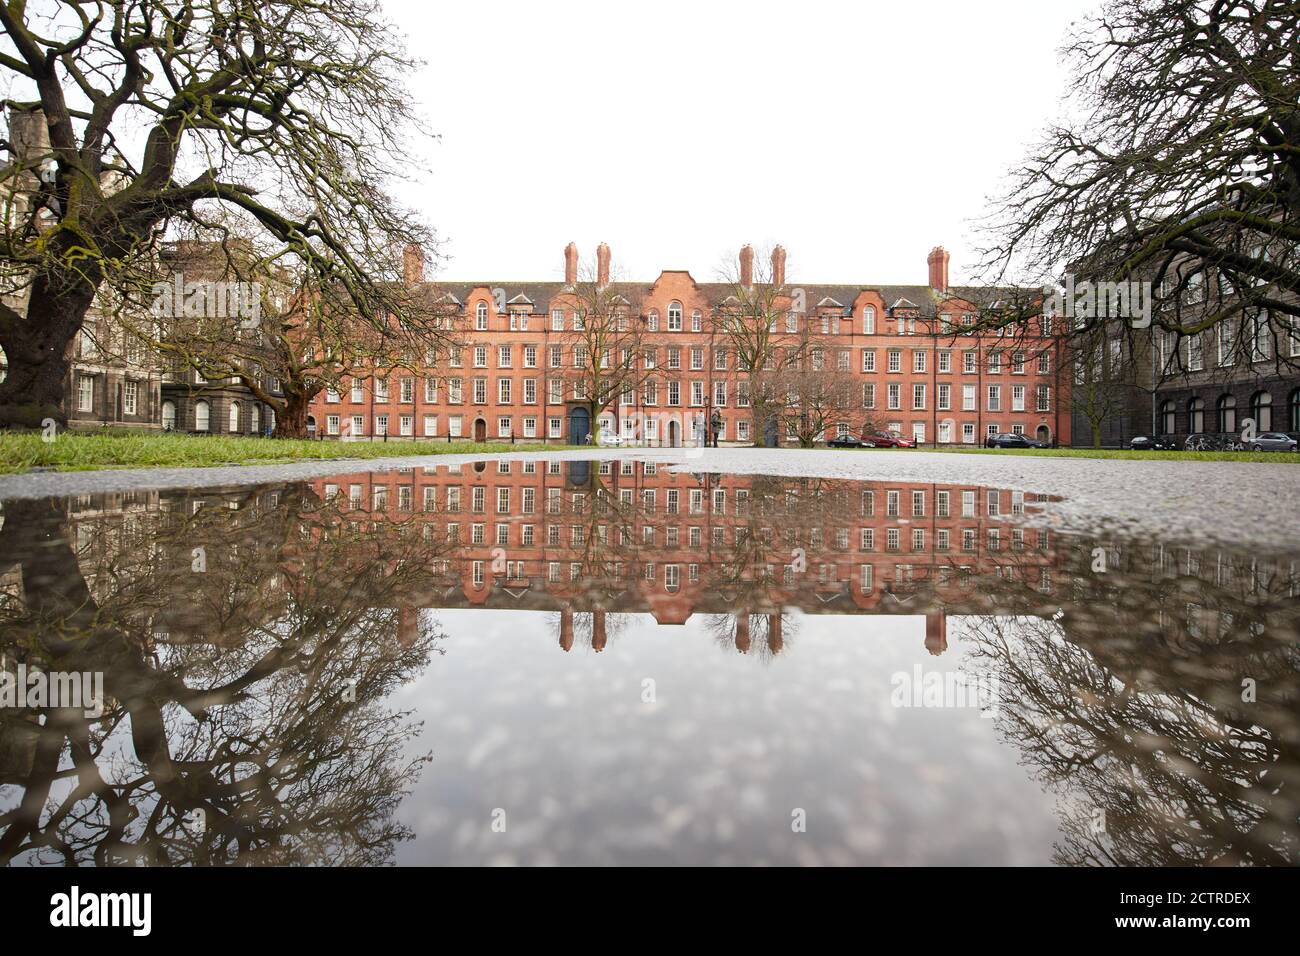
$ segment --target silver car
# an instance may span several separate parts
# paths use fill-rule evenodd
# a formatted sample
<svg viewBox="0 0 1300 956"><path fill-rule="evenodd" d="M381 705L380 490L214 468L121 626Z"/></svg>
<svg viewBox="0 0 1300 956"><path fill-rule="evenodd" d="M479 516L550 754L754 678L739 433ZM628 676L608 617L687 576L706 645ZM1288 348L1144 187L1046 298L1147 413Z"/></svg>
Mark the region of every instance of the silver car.
<svg viewBox="0 0 1300 956"><path fill-rule="evenodd" d="M1298 444L1297 439L1288 434L1276 432L1265 432L1256 436L1249 446L1251 451L1272 451L1293 452L1297 451Z"/></svg>

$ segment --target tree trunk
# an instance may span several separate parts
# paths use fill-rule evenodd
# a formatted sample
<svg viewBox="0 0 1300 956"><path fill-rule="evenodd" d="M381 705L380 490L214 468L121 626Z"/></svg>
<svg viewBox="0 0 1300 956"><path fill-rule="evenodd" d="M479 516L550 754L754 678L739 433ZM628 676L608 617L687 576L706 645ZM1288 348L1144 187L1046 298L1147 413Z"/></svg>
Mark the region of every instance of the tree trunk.
<svg viewBox="0 0 1300 956"><path fill-rule="evenodd" d="M7 376L0 386L0 428L41 428L44 420L53 419L61 426L66 424L65 384L70 366L70 347L81 328L96 289L87 281L60 293L53 293L49 278L39 277L33 284L26 321L16 321L4 328L0 339L7 361Z"/></svg>
<svg viewBox="0 0 1300 956"><path fill-rule="evenodd" d="M308 437L307 421L310 397L297 389L285 388L285 403L282 411L277 410L274 438L282 438L303 439Z"/></svg>

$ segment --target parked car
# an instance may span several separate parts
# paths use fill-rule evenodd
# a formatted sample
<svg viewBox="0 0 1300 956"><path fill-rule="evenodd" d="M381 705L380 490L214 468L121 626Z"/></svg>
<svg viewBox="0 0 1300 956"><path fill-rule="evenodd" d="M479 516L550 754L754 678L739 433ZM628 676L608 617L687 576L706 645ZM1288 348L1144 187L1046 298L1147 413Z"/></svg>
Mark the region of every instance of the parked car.
<svg viewBox="0 0 1300 956"><path fill-rule="evenodd" d="M1257 435L1248 447L1253 451L1272 451L1295 452L1300 445L1297 439L1288 434L1276 432L1265 432Z"/></svg>
<svg viewBox="0 0 1300 956"><path fill-rule="evenodd" d="M1134 450L1175 450L1179 447L1177 441L1173 436L1163 435L1158 437L1146 436L1135 436L1129 443L1129 449Z"/></svg>
<svg viewBox="0 0 1300 956"><path fill-rule="evenodd" d="M998 433L988 437L984 445L988 448L1035 448L1042 447L1040 443L1021 434L1013 433Z"/></svg>
<svg viewBox="0 0 1300 956"><path fill-rule="evenodd" d="M869 447L865 442L850 435L843 435L830 439L827 443L827 447L842 448L856 448Z"/></svg>
<svg viewBox="0 0 1300 956"><path fill-rule="evenodd" d="M863 444L869 447L884 448L892 447L903 448L914 448L916 443L912 440L894 432L877 432L863 437Z"/></svg>
<svg viewBox="0 0 1300 956"><path fill-rule="evenodd" d="M602 428L598 434L598 444L601 446L610 446L617 447L623 445L624 442L622 437L610 429L606 428Z"/></svg>

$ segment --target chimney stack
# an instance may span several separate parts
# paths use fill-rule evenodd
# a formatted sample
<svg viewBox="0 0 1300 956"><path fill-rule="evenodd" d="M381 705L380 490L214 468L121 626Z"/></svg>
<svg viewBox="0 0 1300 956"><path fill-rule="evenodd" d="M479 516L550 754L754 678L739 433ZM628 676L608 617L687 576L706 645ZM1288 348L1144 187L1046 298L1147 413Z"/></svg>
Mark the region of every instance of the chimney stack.
<svg viewBox="0 0 1300 956"><path fill-rule="evenodd" d="M597 248L597 282L598 288L604 288L608 286L610 281L610 257L611 255L609 246L602 241Z"/></svg>
<svg viewBox="0 0 1300 956"><path fill-rule="evenodd" d="M773 285L778 288L784 286L785 282L785 274L786 252L782 246L778 245L773 248L771 255L771 281Z"/></svg>
<svg viewBox="0 0 1300 956"><path fill-rule="evenodd" d="M751 246L747 244L740 250L739 256L740 276L740 282L742 287L747 289L752 286L753 276L753 250Z"/></svg>
<svg viewBox="0 0 1300 956"><path fill-rule="evenodd" d="M578 251L575 243L571 242L565 248L564 252L565 264L565 285L569 287L575 286L577 281Z"/></svg>
<svg viewBox="0 0 1300 956"><path fill-rule="evenodd" d="M424 257L422 248L416 244L407 244L403 251L403 269L405 285L409 288L413 288L423 283L424 279Z"/></svg>
<svg viewBox="0 0 1300 956"><path fill-rule="evenodd" d="M940 246L936 246L928 255L927 260L929 271L929 286L938 293L946 293L948 289L948 278L949 254Z"/></svg>

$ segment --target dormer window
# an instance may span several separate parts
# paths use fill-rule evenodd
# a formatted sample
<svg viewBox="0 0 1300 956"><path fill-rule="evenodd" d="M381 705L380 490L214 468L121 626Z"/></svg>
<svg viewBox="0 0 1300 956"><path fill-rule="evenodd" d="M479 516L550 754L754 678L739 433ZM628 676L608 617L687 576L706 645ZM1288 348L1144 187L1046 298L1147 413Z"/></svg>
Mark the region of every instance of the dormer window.
<svg viewBox="0 0 1300 956"><path fill-rule="evenodd" d="M677 332L682 331L683 325L683 312L681 304L675 301L670 304L668 311L668 331L673 332Z"/></svg>
<svg viewBox="0 0 1300 956"><path fill-rule="evenodd" d="M647 331L652 332L658 332L659 328L659 315L657 310L650 310L647 317Z"/></svg>
<svg viewBox="0 0 1300 956"><path fill-rule="evenodd" d="M702 313L698 310L694 310L692 314L692 332L698 332L702 331Z"/></svg>
<svg viewBox="0 0 1300 956"><path fill-rule="evenodd" d="M863 312L863 333L868 335L875 334L876 328L875 324L876 320L876 309L872 306L865 306Z"/></svg>
<svg viewBox="0 0 1300 956"><path fill-rule="evenodd" d="M481 302L477 304L476 313L476 330L481 331L487 331L488 310L485 302Z"/></svg>

